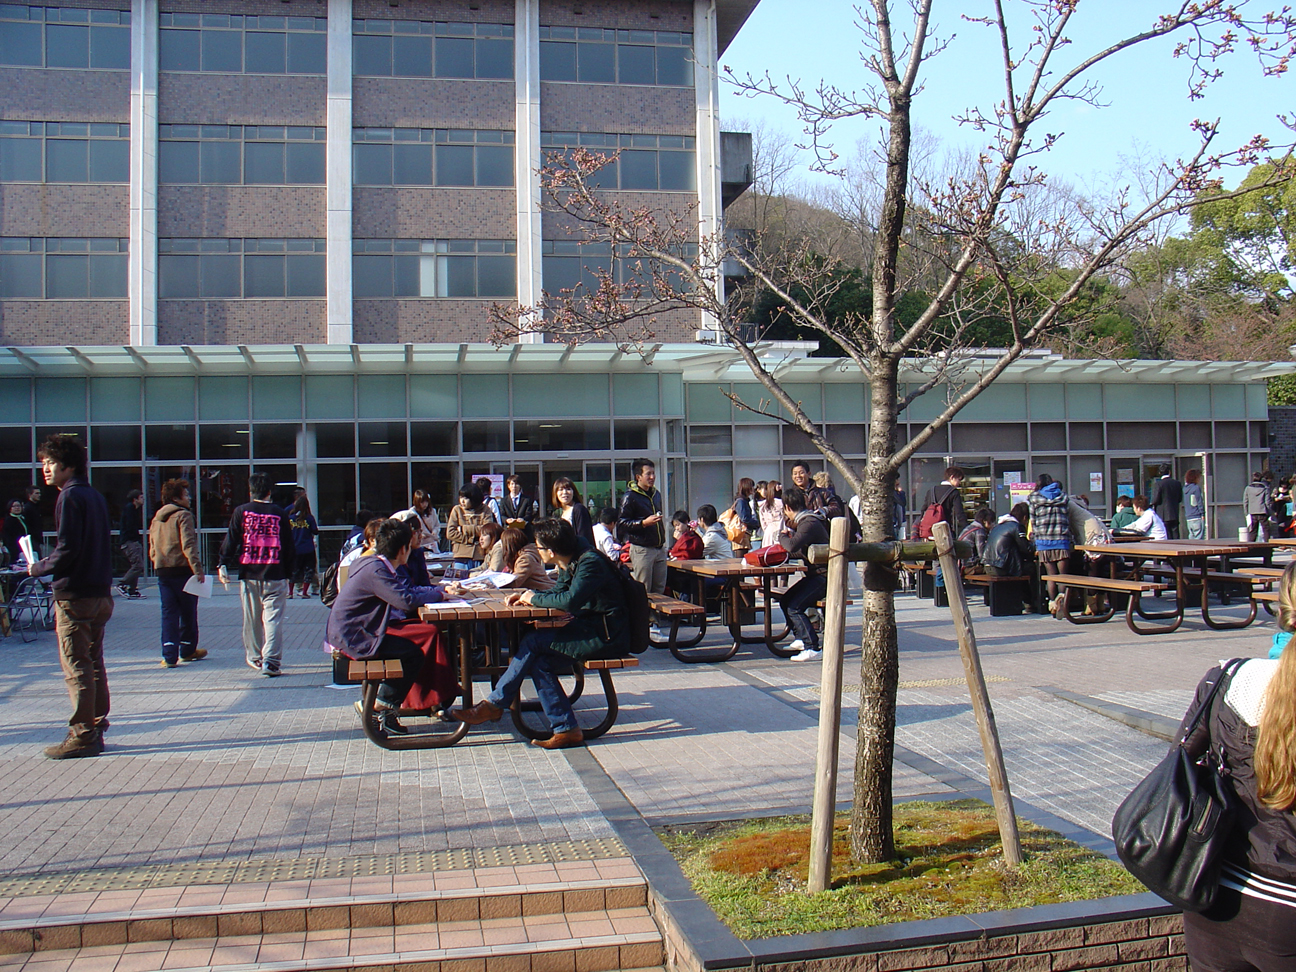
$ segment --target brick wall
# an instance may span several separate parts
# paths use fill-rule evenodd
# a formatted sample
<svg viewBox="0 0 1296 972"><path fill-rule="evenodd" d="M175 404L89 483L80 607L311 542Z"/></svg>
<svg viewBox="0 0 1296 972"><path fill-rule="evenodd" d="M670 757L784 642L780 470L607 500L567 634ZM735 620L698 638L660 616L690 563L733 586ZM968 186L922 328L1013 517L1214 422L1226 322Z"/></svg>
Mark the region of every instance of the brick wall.
<svg viewBox="0 0 1296 972"><path fill-rule="evenodd" d="M129 303L123 300L84 300L30 301L10 300L0 302L0 345L120 345L129 343Z"/></svg>
<svg viewBox="0 0 1296 972"><path fill-rule="evenodd" d="M631 211L641 208L648 208L658 213L672 212L681 216L689 215L696 210L697 198L693 193L680 192L618 191L608 195L625 210ZM547 210L542 215L542 237L546 240L581 240L584 236L579 221L564 213ZM696 221L694 217L690 223L696 228Z"/></svg>
<svg viewBox="0 0 1296 972"><path fill-rule="evenodd" d="M517 236L514 189L442 188L403 188L356 188L353 200L353 232L356 239L452 239L515 240Z"/></svg>
<svg viewBox="0 0 1296 972"><path fill-rule="evenodd" d="M513 81L484 81L460 79L374 78L359 77L353 80L353 123L355 127L453 128L464 129L513 130L515 126L515 87Z"/></svg>
<svg viewBox="0 0 1296 972"><path fill-rule="evenodd" d="M488 316L493 301L485 299L435 299L395 300L355 300L353 306L353 338L358 343L400 343L483 342L489 339L491 328Z"/></svg>
<svg viewBox="0 0 1296 972"><path fill-rule="evenodd" d="M187 74L162 72L159 77L159 124L217 124L321 126L325 124L326 108L326 78L319 76Z"/></svg>
<svg viewBox="0 0 1296 972"><path fill-rule="evenodd" d="M678 31L691 31L693 27L693 8L691 3L674 0L649 0L645 2L625 3L618 0L584 0L575 4L569 0L543 0L540 10L540 24L547 25L605 27Z"/></svg>
<svg viewBox="0 0 1296 972"><path fill-rule="evenodd" d="M242 300L163 300L158 302L158 345L204 344L225 345L250 344L308 344L327 343L325 300L246 299Z"/></svg>
<svg viewBox="0 0 1296 972"><path fill-rule="evenodd" d="M204 238L321 238L325 236L325 187L215 186L160 186L158 194L158 233L159 237Z"/></svg>
<svg viewBox="0 0 1296 972"><path fill-rule="evenodd" d="M8 184L0 186L0 235L38 237L98 237L125 238L129 237L129 187L123 185Z"/></svg>
<svg viewBox="0 0 1296 972"><path fill-rule="evenodd" d="M541 129L545 132L586 132L660 134L694 136L696 127L695 94L693 88L543 82L541 86Z"/></svg>
<svg viewBox="0 0 1296 972"><path fill-rule="evenodd" d="M1270 406L1268 413L1268 431L1270 452L1269 459L1269 468L1274 471L1276 476L1285 476L1296 473L1296 407L1282 407Z"/></svg>
<svg viewBox="0 0 1296 972"><path fill-rule="evenodd" d="M352 14L355 19L369 19L499 23L513 24L516 6L512 0L475 0L471 5L465 0L447 0L443 2L424 0L408 0L393 8L388 0L353 0Z"/></svg>
<svg viewBox="0 0 1296 972"><path fill-rule="evenodd" d="M129 122L130 84L129 71L0 68L0 91L4 92L4 116L6 120L59 121Z"/></svg>

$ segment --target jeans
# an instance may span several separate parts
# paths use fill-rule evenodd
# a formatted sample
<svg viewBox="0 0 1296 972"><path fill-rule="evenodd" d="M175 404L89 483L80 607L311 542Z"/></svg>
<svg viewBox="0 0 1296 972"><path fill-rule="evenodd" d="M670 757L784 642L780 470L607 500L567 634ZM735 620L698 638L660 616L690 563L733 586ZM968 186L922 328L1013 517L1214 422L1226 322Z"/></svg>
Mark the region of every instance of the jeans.
<svg viewBox="0 0 1296 972"><path fill-rule="evenodd" d="M668 552L665 547L646 547L631 543L630 550L630 568L633 577L644 585L649 594L661 594L665 592L666 582Z"/></svg>
<svg viewBox="0 0 1296 972"><path fill-rule="evenodd" d="M1188 531L1188 538L1194 540L1200 540L1205 539L1205 534L1206 530L1204 518L1187 518L1186 522Z"/></svg>
<svg viewBox="0 0 1296 972"><path fill-rule="evenodd" d="M510 706L528 675L534 684L541 706L554 733L573 731L578 728L571 706L555 672L555 663L571 662L571 658L549 648L558 629L533 630L524 636L507 669L488 698L491 703L502 708Z"/></svg>
<svg viewBox="0 0 1296 972"><path fill-rule="evenodd" d="M288 588L288 580L242 580L241 585L241 595L243 614L242 636L248 663L254 665L259 662L262 668L276 669L280 667L282 656L280 625Z"/></svg>
<svg viewBox="0 0 1296 972"><path fill-rule="evenodd" d="M60 660L73 710L69 723L71 733L80 743L89 743L109 715L110 699L103 654L103 641L106 624L113 614L113 600L109 597L55 600L54 605Z"/></svg>
<svg viewBox="0 0 1296 972"><path fill-rule="evenodd" d="M159 576L158 581L161 603L161 631L163 660L174 663L181 657L192 658L198 643L198 597L182 589L190 578Z"/></svg>
<svg viewBox="0 0 1296 972"><path fill-rule="evenodd" d="M144 572L144 558L143 545L141 541L131 541L121 544L122 552L129 562L129 568L121 581L121 586L131 591L138 590L138 581Z"/></svg>
<svg viewBox="0 0 1296 972"><path fill-rule="evenodd" d="M381 641L375 654L369 657L375 659L394 659L402 662L402 676L398 679L388 679L381 682L377 691L377 700L384 708L399 708L404 701L414 680L414 674L418 672L424 660L424 653L415 643L405 638L386 633Z"/></svg>
<svg viewBox="0 0 1296 972"><path fill-rule="evenodd" d="M802 641L805 648L819 650L819 645L817 635L807 615L806 611L824 597L827 589L827 578L825 573L808 575L794 585L782 596L781 603L785 616L796 637Z"/></svg>

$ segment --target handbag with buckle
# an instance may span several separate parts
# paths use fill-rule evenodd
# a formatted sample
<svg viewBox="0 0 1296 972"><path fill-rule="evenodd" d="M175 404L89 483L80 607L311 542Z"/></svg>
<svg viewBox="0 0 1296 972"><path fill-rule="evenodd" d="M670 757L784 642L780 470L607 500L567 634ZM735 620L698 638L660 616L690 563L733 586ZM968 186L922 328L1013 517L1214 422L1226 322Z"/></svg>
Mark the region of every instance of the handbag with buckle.
<svg viewBox="0 0 1296 972"><path fill-rule="evenodd" d="M745 554L744 560L748 565L765 567L778 566L786 562L788 558L788 551L780 545L776 544L752 550Z"/></svg>

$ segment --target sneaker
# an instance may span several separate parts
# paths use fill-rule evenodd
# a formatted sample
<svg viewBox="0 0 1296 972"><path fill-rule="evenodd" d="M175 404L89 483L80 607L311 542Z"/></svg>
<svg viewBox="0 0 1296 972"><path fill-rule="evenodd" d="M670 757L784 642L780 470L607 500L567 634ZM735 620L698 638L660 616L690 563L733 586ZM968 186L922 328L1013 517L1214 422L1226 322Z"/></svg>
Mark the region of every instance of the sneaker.
<svg viewBox="0 0 1296 972"><path fill-rule="evenodd" d="M202 659L208 656L208 651L205 649L198 648L190 655L181 655L179 661L183 663L187 663Z"/></svg>
<svg viewBox="0 0 1296 972"><path fill-rule="evenodd" d="M147 596L142 592L138 590L129 590L124 592L126 597L130 599L143 599Z"/></svg>
<svg viewBox="0 0 1296 972"><path fill-rule="evenodd" d="M264 664L261 668L262 675L266 677L278 677L281 673L278 665L270 664Z"/></svg>
<svg viewBox="0 0 1296 972"><path fill-rule="evenodd" d="M118 592L123 596L130 596L130 590L124 585L120 584L116 586Z"/></svg>
<svg viewBox="0 0 1296 972"><path fill-rule="evenodd" d="M802 639L795 639L786 647L790 651L794 650L798 652L805 650L805 645Z"/></svg>
<svg viewBox="0 0 1296 972"><path fill-rule="evenodd" d="M806 648L790 658L793 661L802 662L818 660L822 657L822 651L813 649Z"/></svg>
<svg viewBox="0 0 1296 972"><path fill-rule="evenodd" d="M245 663L251 668L259 672L262 671L262 664L260 658L255 660L249 660Z"/></svg>
<svg viewBox="0 0 1296 972"><path fill-rule="evenodd" d="M43 751L46 757L52 759L64 759L90 757L100 755L104 749L101 734L96 732L87 740L78 740L70 731L63 742L55 746L48 747Z"/></svg>
<svg viewBox="0 0 1296 972"><path fill-rule="evenodd" d="M386 735L408 735L409 729L399 722L396 709L383 707L375 710L379 726Z"/></svg>
<svg viewBox="0 0 1296 972"><path fill-rule="evenodd" d="M376 710L370 717L369 723L379 736L386 737L386 732ZM361 721L362 727L364 724L364 714L362 701L357 699L354 703L354 708Z"/></svg>
<svg viewBox="0 0 1296 972"><path fill-rule="evenodd" d="M160 667L169 669L173 669L177 667L178 663L175 661L168 660L164 658L162 659Z"/></svg>

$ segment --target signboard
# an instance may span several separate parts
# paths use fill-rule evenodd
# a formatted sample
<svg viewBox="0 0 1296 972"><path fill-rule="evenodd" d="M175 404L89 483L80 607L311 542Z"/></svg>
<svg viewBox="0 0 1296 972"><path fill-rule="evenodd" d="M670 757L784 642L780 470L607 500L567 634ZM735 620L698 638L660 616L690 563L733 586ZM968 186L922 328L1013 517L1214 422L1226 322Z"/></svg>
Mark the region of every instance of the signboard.
<svg viewBox="0 0 1296 972"><path fill-rule="evenodd" d="M488 479L491 483L491 493L482 498L487 500L493 497L498 498L502 498L504 494L504 482L505 476L502 474L495 474L479 473L471 476L468 481L474 483L483 478Z"/></svg>
<svg viewBox="0 0 1296 972"><path fill-rule="evenodd" d="M1089 475L1089 488L1091 492L1101 492L1103 489L1103 481L1104 477L1102 472L1091 472Z"/></svg>
<svg viewBox="0 0 1296 972"><path fill-rule="evenodd" d="M1009 485L1010 501L1011 506L1021 502L1026 502L1029 496L1035 489L1035 484L1032 482L1015 482Z"/></svg>

